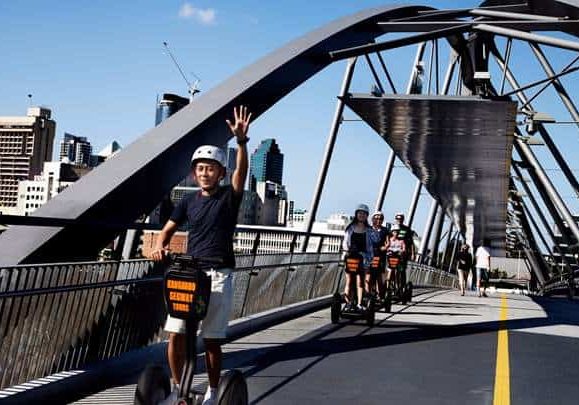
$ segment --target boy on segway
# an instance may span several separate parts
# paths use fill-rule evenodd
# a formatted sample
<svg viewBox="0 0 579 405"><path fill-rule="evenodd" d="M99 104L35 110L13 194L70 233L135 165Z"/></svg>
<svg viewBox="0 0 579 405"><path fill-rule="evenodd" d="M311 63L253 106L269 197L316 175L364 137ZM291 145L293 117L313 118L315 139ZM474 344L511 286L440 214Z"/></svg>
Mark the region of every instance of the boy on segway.
<svg viewBox="0 0 579 405"><path fill-rule="evenodd" d="M206 351L206 364L209 380L209 384L202 405L210 405L215 404L221 371L222 354L221 346L225 336L233 300L232 270L235 266L233 247L233 237L248 169L247 144L249 140L247 136L251 114L245 106L234 108L234 122L226 121L237 142L236 168L231 177L231 185L222 186L218 183L225 177L226 158L224 152L216 146L208 145L197 148L191 159L191 176L201 189L199 192L187 196L177 205L170 218L163 228L158 237L152 259L159 262L165 258L171 238L180 225L188 221L188 235L187 254L194 257L209 257L222 259L222 265L203 268L211 277L211 296L206 316L201 325L200 334L204 339ZM174 388L167 402L177 398L177 385L181 378L185 357L185 321L168 316L164 329L169 332L168 357Z"/></svg>

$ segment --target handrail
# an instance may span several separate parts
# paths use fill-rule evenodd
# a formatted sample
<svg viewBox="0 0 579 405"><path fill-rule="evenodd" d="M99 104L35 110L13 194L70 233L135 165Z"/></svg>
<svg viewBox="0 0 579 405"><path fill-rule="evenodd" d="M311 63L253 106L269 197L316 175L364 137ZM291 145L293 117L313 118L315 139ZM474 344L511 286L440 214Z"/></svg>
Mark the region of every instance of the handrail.
<svg viewBox="0 0 579 405"><path fill-rule="evenodd" d="M131 229L138 230L161 230L163 226L147 223L140 223L136 222L126 223L112 223L97 221L89 221L74 219L33 216L6 215L0 214L0 224L5 225L33 226L50 227L76 226L83 227L108 228L123 230ZM253 231L266 232L272 232L286 234L308 235L306 231L283 228L275 229L275 227L264 227L253 225L238 225L235 231L244 231L249 232ZM329 236L339 236L332 233L310 233L310 236L316 237Z"/></svg>
<svg viewBox="0 0 579 405"><path fill-rule="evenodd" d="M154 276L152 277L136 278L105 282L96 283L74 284L59 287L34 289L5 292L0 292L0 299L29 296L44 294L52 294L75 291L87 290L97 288L102 288L122 286L132 284L143 284L155 282L162 282L163 276ZM326 261L317 261L281 264L260 265L252 266L238 267L233 270L233 273L251 270L260 270L285 267L290 267L298 265L302 266L306 266L330 264L340 264L341 260L330 260ZM150 262L154 267L154 262ZM108 264L113 262L104 262ZM56 265L63 265L62 263ZM71 263L75 265L76 263Z"/></svg>

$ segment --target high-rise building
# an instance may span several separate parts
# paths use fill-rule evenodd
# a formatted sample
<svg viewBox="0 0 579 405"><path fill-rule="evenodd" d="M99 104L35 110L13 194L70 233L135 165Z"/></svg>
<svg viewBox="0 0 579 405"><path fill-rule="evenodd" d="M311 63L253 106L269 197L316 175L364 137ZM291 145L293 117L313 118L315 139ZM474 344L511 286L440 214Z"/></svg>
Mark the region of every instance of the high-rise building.
<svg viewBox="0 0 579 405"><path fill-rule="evenodd" d="M278 145L274 139L264 139L253 153L252 153L250 161L249 186L251 191L256 191L257 182L267 182L267 181L282 185L283 165L284 155L281 153Z"/></svg>
<svg viewBox="0 0 579 405"><path fill-rule="evenodd" d="M17 208L15 215L28 215L44 204L80 178L89 172L91 168L85 165L79 166L59 161L61 162L45 162L42 174L35 176L34 180L24 180L19 182Z"/></svg>
<svg viewBox="0 0 579 405"><path fill-rule="evenodd" d="M93 162L91 158L92 152L92 147L87 138L73 135L65 132L64 137L60 144L59 160L78 166L91 166Z"/></svg>
<svg viewBox="0 0 579 405"><path fill-rule="evenodd" d="M177 112L184 107L189 104L189 99L170 93L163 93L161 100L157 99L155 122L156 126L160 124L165 120ZM149 223L157 225L163 225L169 218L174 207L172 200L170 195L166 195L163 199L157 206L149 216ZM188 178L190 177L188 176L179 183L179 187L184 188L190 188L196 186Z"/></svg>
<svg viewBox="0 0 579 405"><path fill-rule="evenodd" d="M231 177L236 167L236 161L237 149L225 146L224 150L226 155L226 173L225 178L220 182L224 185L228 185L231 184Z"/></svg>
<svg viewBox="0 0 579 405"><path fill-rule="evenodd" d="M55 121L51 119L51 110L43 107L29 107L25 117L9 116L0 117L0 214L13 214L17 211L18 189L18 183L23 180L31 180L42 171L43 163L51 160L56 126Z"/></svg>
<svg viewBox="0 0 579 405"><path fill-rule="evenodd" d="M155 122L155 126L159 125L163 121L184 107L189 104L189 99L173 94L169 93L165 93L160 100L157 101L156 113Z"/></svg>
<svg viewBox="0 0 579 405"><path fill-rule="evenodd" d="M257 197L258 195L256 214L256 224L271 226L286 226L287 222L287 216L289 208L289 204L285 187L270 181L264 182L257 182L256 187Z"/></svg>

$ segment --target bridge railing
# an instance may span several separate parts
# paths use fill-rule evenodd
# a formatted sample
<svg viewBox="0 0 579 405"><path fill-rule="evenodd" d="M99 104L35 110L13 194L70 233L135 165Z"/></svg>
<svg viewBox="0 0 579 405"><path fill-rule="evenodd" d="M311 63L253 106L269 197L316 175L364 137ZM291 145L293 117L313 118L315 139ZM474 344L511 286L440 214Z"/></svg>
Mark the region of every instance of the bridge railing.
<svg viewBox="0 0 579 405"><path fill-rule="evenodd" d="M571 271L564 272L546 282L542 288L542 293L546 295L563 294L567 295L571 297L575 296L577 291L579 288L579 269L574 269Z"/></svg>
<svg viewBox="0 0 579 405"><path fill-rule="evenodd" d="M164 338L162 328L166 313L162 296L162 267L148 260L130 260L118 262L61 263L56 264L16 266L0 269L0 388L6 387L57 372L81 367L86 364L105 359ZM317 297L329 295L337 288L340 278L339 253L288 253L274 254L241 255L237 257L238 266L233 275L235 290L232 319Z"/></svg>
<svg viewBox="0 0 579 405"><path fill-rule="evenodd" d="M412 282L414 286L454 288L458 288L458 280L457 276L448 272L427 265L414 262L409 262L407 268L407 281Z"/></svg>
<svg viewBox="0 0 579 405"><path fill-rule="evenodd" d="M0 268L0 389L61 371L80 368L87 364L106 359L165 338L162 328L166 314L162 296L162 267L146 259L121 261L82 262L27 265ZM237 267L233 275L234 293L232 319L239 318L314 298L326 296L343 287L343 281L339 249L341 236L333 235L312 235L305 253L295 252L303 240L304 232L240 227L236 235ZM409 280L419 286L453 287L456 283L454 276L425 265L409 263Z"/></svg>

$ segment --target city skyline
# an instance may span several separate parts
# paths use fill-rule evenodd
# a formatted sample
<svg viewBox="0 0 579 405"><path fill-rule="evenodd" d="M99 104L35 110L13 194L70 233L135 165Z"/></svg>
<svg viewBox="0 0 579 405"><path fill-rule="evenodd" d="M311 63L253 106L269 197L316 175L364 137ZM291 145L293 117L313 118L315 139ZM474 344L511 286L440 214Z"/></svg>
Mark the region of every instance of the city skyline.
<svg viewBox="0 0 579 405"><path fill-rule="evenodd" d="M19 114L29 101L27 95L32 93L32 103L52 106L59 133L68 132L86 135L97 150L114 139L127 146L153 125L151 118L153 100L166 91L186 95L187 87L162 47L163 40L169 43L188 77L194 72L202 78L199 97L243 67L287 42L332 20L385 2L371 0L347 3L297 1L291 5L264 5L255 0L240 4L225 1L217 3L201 2L195 5L199 11L212 9L215 13L179 13L187 2L172 2L161 5L149 1L144 9L134 10L129 5L110 2L80 9L65 0L48 8L38 6L32 16L23 5L5 3L0 6L0 19L10 40L0 44L0 51L9 56L19 69L9 69L0 79L5 94L0 103L0 115ZM297 207L308 209L335 106L344 69L344 64L335 64L288 96L252 125L250 151L261 139L274 137L283 144L286 157L285 182ZM326 217L333 212L350 212L359 201L374 206L389 148L375 133L362 123L348 122L342 126L320 206L318 218ZM397 162L384 210L389 219L397 211L407 211L415 181L414 177ZM384 54L398 88L403 86L408 77L408 66L415 48L410 47ZM577 211L578 202L557 172L551 172L570 206ZM421 197L415 227L422 227L431 199ZM359 74L352 85L359 91L369 91L371 83L367 75ZM430 1L431 6L445 8L478 4L478 2ZM571 140L563 126L558 126L561 136L557 139L564 154L573 149L566 146ZM536 64L528 67L529 77L518 80L531 81L544 75ZM39 36L49 43L60 44L49 51L37 45ZM561 50L556 68L566 65L569 56ZM38 63L31 64L30 49L39 55ZM306 3L313 11L302 16L299 11ZM550 89L543 94L547 101L555 99ZM551 115L565 119L566 114L559 110ZM86 111L94 113L97 119L86 119ZM344 184L357 184L355 193ZM358 118L346 110L345 119ZM286 22L282 30L277 26L280 19ZM108 27L109 31L95 30L102 25ZM54 23L64 28L54 31ZM538 155L546 156L546 152L538 149ZM52 22L43 26L40 20ZM231 43L244 44L233 48Z"/></svg>

